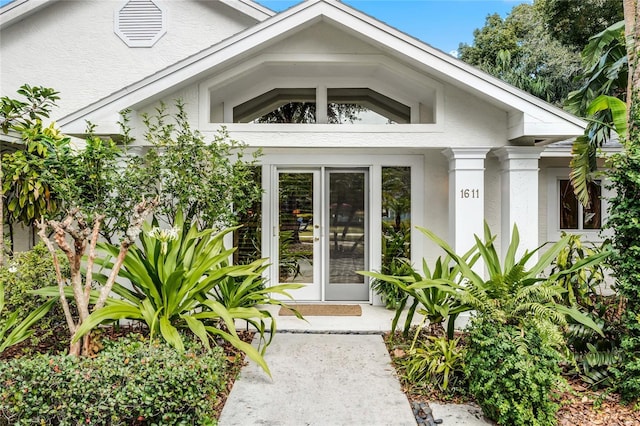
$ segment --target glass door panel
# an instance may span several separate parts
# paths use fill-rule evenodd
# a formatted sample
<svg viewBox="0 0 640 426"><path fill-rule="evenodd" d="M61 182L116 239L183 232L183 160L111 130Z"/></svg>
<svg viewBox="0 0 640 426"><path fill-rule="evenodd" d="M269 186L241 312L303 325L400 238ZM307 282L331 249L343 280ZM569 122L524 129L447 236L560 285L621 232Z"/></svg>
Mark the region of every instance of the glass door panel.
<svg viewBox="0 0 640 426"><path fill-rule="evenodd" d="M325 251L327 260L325 269L326 273L326 285L325 294L326 300L369 300L369 293L368 280L355 271L366 270L368 266L368 188L368 181L367 170L327 170L326 175L328 210L327 218L326 247Z"/></svg>
<svg viewBox="0 0 640 426"><path fill-rule="evenodd" d="M318 190L319 180L319 171L279 171L278 176L279 197L278 208L278 274L280 283L301 283L306 285L303 289L293 292L293 296L299 300L321 300L321 289L319 283L319 225L317 215L319 204Z"/></svg>

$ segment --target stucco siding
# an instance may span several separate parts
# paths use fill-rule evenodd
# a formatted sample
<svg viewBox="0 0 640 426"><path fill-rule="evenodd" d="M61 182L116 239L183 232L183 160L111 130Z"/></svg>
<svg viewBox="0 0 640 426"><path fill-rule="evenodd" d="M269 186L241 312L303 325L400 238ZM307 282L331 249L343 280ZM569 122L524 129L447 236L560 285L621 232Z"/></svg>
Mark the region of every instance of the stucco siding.
<svg viewBox="0 0 640 426"><path fill-rule="evenodd" d="M485 183L484 215L487 223L494 234L498 234L501 229L501 205L502 201L501 192L501 165L497 157L489 152L485 161ZM500 238L496 238L495 246L500 254L501 244Z"/></svg>
<svg viewBox="0 0 640 426"><path fill-rule="evenodd" d="M458 147L469 146L498 147L507 144L507 113L482 101L478 98L451 85L445 85L445 135L452 138L449 145Z"/></svg>
<svg viewBox="0 0 640 426"><path fill-rule="evenodd" d="M448 160L442 152L442 150L426 150L424 156L424 218L415 221L415 224L422 226L434 232L443 239L447 240L449 236L449 210L448 199L449 182L448 173ZM431 266L436 258L442 255L441 249L428 240L426 236L420 235L423 240L424 257ZM420 264L415 267L421 268Z"/></svg>
<svg viewBox="0 0 640 426"><path fill-rule="evenodd" d="M328 53L337 54L377 54L381 51L370 44L351 36L345 34L344 31L326 23L317 23L296 33L295 34L264 49L264 53L308 54Z"/></svg>
<svg viewBox="0 0 640 426"><path fill-rule="evenodd" d="M59 1L31 16L2 30L0 35L1 63L1 95L12 95L21 84L42 85L54 88L60 92L59 108L55 109L53 118L64 116L176 62L232 35L255 23L249 18L218 2L178 0L159 2L165 10L167 18L167 33L151 48L129 48L114 32L114 13L124 5L126 1L85 0L81 1Z"/></svg>

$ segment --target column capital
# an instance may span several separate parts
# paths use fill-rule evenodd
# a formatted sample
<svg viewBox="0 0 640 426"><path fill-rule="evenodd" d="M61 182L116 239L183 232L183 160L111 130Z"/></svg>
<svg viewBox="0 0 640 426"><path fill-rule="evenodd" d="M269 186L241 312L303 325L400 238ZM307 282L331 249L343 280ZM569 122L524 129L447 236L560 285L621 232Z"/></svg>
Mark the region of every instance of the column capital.
<svg viewBox="0 0 640 426"><path fill-rule="evenodd" d="M490 150L490 148L476 147L471 148L447 148L441 152L449 159L449 171L474 170L484 170L484 164L487 154Z"/></svg>
<svg viewBox="0 0 640 426"><path fill-rule="evenodd" d="M502 171L506 172L519 170L523 171L530 170L538 171L538 161L544 149L543 147L537 147L505 146L496 150L495 153L502 165Z"/></svg>
<svg viewBox="0 0 640 426"><path fill-rule="evenodd" d="M494 151L495 155L502 161L514 159L522 159L524 160L529 159L534 160L538 160L545 148L536 146L505 146L500 148L499 148Z"/></svg>
<svg viewBox="0 0 640 426"><path fill-rule="evenodd" d="M485 159L487 154L490 151L491 147L457 147L455 148L445 148L442 152L449 160L458 159Z"/></svg>

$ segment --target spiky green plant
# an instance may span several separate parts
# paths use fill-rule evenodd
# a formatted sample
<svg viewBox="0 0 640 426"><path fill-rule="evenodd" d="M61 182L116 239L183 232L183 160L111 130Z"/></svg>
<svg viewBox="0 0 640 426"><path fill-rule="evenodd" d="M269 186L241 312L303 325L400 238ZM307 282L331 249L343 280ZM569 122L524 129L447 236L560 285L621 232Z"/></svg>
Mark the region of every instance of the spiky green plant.
<svg viewBox="0 0 640 426"><path fill-rule="evenodd" d="M449 280L448 285L456 290L456 296L461 303L480 314L486 315L504 324L519 325L526 319L534 318L539 321L547 321L555 324L566 325L567 316L597 331L602 334L599 326L590 318L575 308L562 305L563 287L557 284L557 280L566 275L574 273L586 267L591 267L603 261L610 253L606 250L592 255L580 260L567 269L557 271L548 276L543 275L557 256L569 244L570 236L564 236L545 251L541 251L544 245L532 251L527 251L518 259L516 258L520 242L518 228L514 224L512 238L503 261L501 261L494 244L495 237L485 223L484 241L475 236L477 250L487 272L487 279L473 270L473 265L462 256L457 255L447 243L432 232L423 228L419 228L426 236L440 246L452 259L464 279L461 285L458 281ZM427 281L420 285L426 287L443 284L442 280L431 282ZM535 254L539 255L537 262L531 266Z"/></svg>
<svg viewBox="0 0 640 426"><path fill-rule="evenodd" d="M423 315L429 322L431 333L438 335L444 321L449 317L449 328L448 333L449 337L453 338L453 325L456 317L461 313L469 310L470 308L458 302L457 293L461 279L460 268L456 266L450 267L452 259L449 255L442 258L438 257L432 269L423 259L422 274L412 269L408 269L403 276L396 276L366 271L360 271L359 273L393 285L406 295L400 301L396 308L396 312L392 322L392 330L396 330L399 320L405 315L403 334L408 337L416 313ZM472 250L462 257L472 265L477 259Z"/></svg>
<svg viewBox="0 0 640 426"><path fill-rule="evenodd" d="M130 282L130 286L118 283L114 284L113 291L118 297L109 299L105 307L94 312L79 328L76 334L78 338L103 322L131 319L145 321L153 336L159 334L170 344L180 351L185 350L179 329L188 329L208 347L210 336L219 336L244 352L270 375L269 369L263 357L265 347L258 349L241 340L236 331L234 320L261 321L269 316L264 311L252 306L227 306L210 296L213 290L230 277L242 279L243 283L250 283L260 278L264 261L260 260L247 265L229 265L229 258L235 249L226 249L223 242L224 237L236 228L230 228L218 233L211 229L199 231L195 224L186 224L180 211L176 216L173 229L159 229L156 221L144 224L139 246L131 247L118 276ZM119 247L104 243L98 247L112 257L117 255ZM269 290L287 296L286 288L296 288L294 284L279 288ZM95 262L108 269L113 266L108 257ZM264 335L266 327L258 327L262 342L267 342ZM106 275L94 274L97 280L107 280Z"/></svg>
<svg viewBox="0 0 640 426"><path fill-rule="evenodd" d="M33 332L30 328L45 315L46 315L56 302L56 299L51 299L40 306L28 314L25 318L20 321L18 317L19 312L15 311L9 315L3 323L0 323L0 354L5 350L10 347L21 342L30 337ZM5 303L5 298L4 285L0 281L0 313L4 309Z"/></svg>
<svg viewBox="0 0 640 426"><path fill-rule="evenodd" d="M464 381L464 349L460 343L460 338L450 339L443 337L428 336L426 342L412 345L402 363L405 378L412 383L426 382L436 386L443 392L451 389L450 385L455 387Z"/></svg>

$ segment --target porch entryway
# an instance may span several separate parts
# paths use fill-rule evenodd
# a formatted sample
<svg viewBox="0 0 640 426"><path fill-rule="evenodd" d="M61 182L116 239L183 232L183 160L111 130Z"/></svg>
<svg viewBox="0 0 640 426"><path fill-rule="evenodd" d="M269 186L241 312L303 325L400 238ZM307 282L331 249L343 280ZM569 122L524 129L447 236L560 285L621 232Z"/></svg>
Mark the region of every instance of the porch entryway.
<svg viewBox="0 0 640 426"><path fill-rule="evenodd" d="M278 265L278 283L304 283L304 288L295 292L296 301L369 301L370 295L368 279L356 272L369 269L369 168L338 168L322 167L302 168L278 167L277 172L277 206L273 228L278 248L274 264Z"/></svg>

